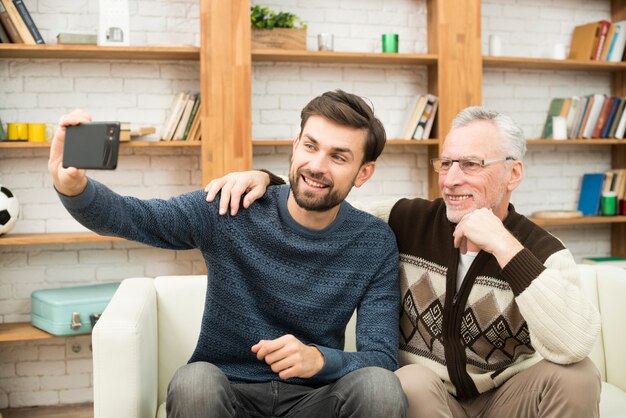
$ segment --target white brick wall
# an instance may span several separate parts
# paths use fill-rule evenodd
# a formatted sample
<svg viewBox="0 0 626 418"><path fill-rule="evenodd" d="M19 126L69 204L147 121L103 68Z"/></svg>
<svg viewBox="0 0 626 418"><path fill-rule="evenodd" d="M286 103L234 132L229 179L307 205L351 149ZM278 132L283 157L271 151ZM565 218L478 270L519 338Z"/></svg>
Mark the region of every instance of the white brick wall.
<svg viewBox="0 0 626 418"><path fill-rule="evenodd" d="M0 61L0 118L4 123L18 121L56 123L60 115L78 106L89 110L97 120L120 119L143 125L160 126L175 92L199 89L199 63L187 62L76 60L4 60ZM427 92L426 68L405 66L257 63L253 67L252 100L253 138L292 138L298 131L300 109L311 98L329 89L342 88L369 98L392 139L401 127L405 107L413 94ZM164 274L196 274L203 271L203 261L197 252L169 252L127 242L0 247L0 322L29 321L31 291L38 289L114 281L131 276L154 276ZM273 0L261 4L298 14L308 25L307 48L317 48L316 34L333 32L336 51L374 52L381 49L380 34L387 32L400 33L400 52L426 52L426 8L423 0ZM91 401L91 364L88 350L78 357L66 347L73 339L58 338L43 342L0 343L0 408ZM484 0L483 5L483 48L490 34L500 35L506 55L549 56L554 43L568 44L573 25L609 16L609 3L604 0ZM530 137L538 137L552 96L609 92L609 75L593 73L486 69L484 77L484 104L515 116ZM520 211L527 214L539 209L575 209L581 173L606 169L611 164L608 147L531 146L527 158L527 178L512 199ZM165 198L200 187L201 179L198 149L123 149L118 170L90 174L119 192L143 198ZM0 183L9 186L20 199L22 210L15 232L48 232L82 230L60 206L47 174L47 150L3 150L0 154ZM199 30L197 1L130 0L131 45L197 43ZM385 197L426 196L428 165L425 147L389 146L378 161L375 177L350 197L367 202ZM46 42L53 44L59 31L95 31L97 26L97 0L66 1L56 0L25 0ZM551 228L577 255L607 255L610 250L608 226ZM288 168L290 146L254 147L254 166L285 174Z"/></svg>

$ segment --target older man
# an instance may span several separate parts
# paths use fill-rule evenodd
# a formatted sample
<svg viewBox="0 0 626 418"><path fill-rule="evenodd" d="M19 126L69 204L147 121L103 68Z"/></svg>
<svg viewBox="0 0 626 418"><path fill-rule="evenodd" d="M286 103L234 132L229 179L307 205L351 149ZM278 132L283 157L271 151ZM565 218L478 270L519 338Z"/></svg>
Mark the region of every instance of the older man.
<svg viewBox="0 0 626 418"><path fill-rule="evenodd" d="M431 201L422 199L402 200L375 205L370 210L387 221L395 233L399 245L402 309L400 324L400 368L397 373L409 400L408 417L597 417L600 392L600 378L593 364L587 359L599 331L599 315L581 292L576 264L571 254L560 241L516 211L510 203L511 194L522 181L524 171L523 158L526 148L522 130L510 117L481 107L470 107L457 115L445 140L441 157L431 161L438 175L442 198ZM268 178L256 174L222 178L207 185L210 200L218 187L225 186L231 196L230 207L237 206L239 196L247 191L244 207L262 193ZM221 200L222 211L229 203Z"/></svg>

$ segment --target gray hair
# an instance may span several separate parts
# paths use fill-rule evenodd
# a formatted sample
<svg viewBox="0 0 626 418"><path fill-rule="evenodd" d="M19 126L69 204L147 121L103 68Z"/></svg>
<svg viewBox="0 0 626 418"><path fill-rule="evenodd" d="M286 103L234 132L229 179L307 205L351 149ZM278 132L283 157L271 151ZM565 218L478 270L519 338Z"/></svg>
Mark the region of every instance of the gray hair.
<svg viewBox="0 0 626 418"><path fill-rule="evenodd" d="M452 122L452 129L466 126L475 121L484 120L493 122L498 130L503 141L503 149L508 157L510 156L518 160L522 160L526 152L526 140L522 129L510 116L479 106L468 107L458 113Z"/></svg>

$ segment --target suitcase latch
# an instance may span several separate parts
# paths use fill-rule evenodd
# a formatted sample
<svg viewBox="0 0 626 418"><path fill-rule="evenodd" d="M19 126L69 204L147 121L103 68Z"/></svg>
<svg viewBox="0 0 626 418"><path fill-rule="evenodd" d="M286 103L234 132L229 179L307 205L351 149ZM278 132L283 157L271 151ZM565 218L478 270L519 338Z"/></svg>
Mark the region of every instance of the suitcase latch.
<svg viewBox="0 0 626 418"><path fill-rule="evenodd" d="M72 314L72 318L70 328L74 330L79 329L82 325L81 321L80 314L79 312L73 312Z"/></svg>

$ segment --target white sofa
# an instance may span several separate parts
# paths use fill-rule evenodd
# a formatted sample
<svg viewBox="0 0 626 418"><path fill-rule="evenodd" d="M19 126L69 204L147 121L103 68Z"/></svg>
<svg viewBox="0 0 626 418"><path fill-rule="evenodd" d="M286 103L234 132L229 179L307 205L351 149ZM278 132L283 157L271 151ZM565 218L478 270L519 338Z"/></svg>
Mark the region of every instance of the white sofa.
<svg viewBox="0 0 626 418"><path fill-rule="evenodd" d="M133 278L124 280L93 331L93 377L95 418L123 417L128 418L140 417L144 418L165 417L165 401L167 385L176 369L187 362L195 346L199 331L206 288L206 276L168 276L155 278ZM608 267L596 267L580 265L584 289L598 305L602 316L602 334L590 356L601 371L603 383L600 411L603 418L626 417L626 330L623 322L626 318L626 270ZM346 335L346 350L354 350L354 330L352 325Z"/></svg>

